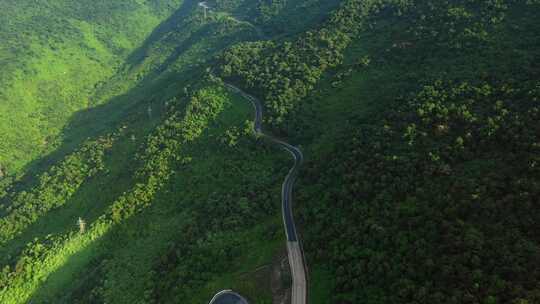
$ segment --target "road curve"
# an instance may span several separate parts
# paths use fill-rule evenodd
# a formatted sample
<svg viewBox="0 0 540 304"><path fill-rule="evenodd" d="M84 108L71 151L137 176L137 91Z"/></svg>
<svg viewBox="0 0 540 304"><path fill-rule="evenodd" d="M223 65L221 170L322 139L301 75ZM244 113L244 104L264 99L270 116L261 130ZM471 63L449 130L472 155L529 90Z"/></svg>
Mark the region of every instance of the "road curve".
<svg viewBox="0 0 540 304"><path fill-rule="evenodd" d="M232 291L233 290L225 290L216 294L212 299L209 304L248 304L248 303L242 296L237 293Z"/></svg>
<svg viewBox="0 0 540 304"><path fill-rule="evenodd" d="M267 139L280 146L291 154L294 159L294 164L288 173L282 185L282 213L287 242L288 258L292 275L292 287L291 304L307 304L308 298L307 273L307 268L303 251L296 229L292 208L292 196L294 184L298 174L299 169L303 161L303 155L301 150L282 140L276 138L262 131L263 111L261 102L255 97L246 93L237 87L228 83L224 84L233 91L239 94L251 102L255 110L254 130L256 134Z"/></svg>

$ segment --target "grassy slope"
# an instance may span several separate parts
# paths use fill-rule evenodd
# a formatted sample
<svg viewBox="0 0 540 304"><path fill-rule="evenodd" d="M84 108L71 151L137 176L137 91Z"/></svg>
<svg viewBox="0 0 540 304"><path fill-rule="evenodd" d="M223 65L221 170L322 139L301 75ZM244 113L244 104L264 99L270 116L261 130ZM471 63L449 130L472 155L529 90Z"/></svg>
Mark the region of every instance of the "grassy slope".
<svg viewBox="0 0 540 304"><path fill-rule="evenodd" d="M179 134L156 132L164 123L166 109L175 104L181 113L189 102L184 95L215 90L216 84L201 83L207 61L220 50L240 41L260 39L260 33L253 26L268 26L267 35L283 35L289 39L324 16L318 1L306 3L308 10L298 1L288 1L289 8L273 7L267 21L259 15L245 23L242 9L257 9L255 2L214 1L226 11L203 21L194 1L186 1L174 15L155 29L138 50L129 55L123 66L104 75L109 81L99 84L89 100L96 108L77 113L66 126L63 145L36 167L45 169L80 144L82 140L126 126L125 134L104 157L109 170L89 179L65 205L49 213L0 250L4 258L2 265L11 264L8 272L15 276L28 270L24 259L20 259L22 247L37 237L40 244L48 234L71 237L72 252L46 252L59 260L58 266L46 267L30 297L37 303L74 303L197 303L207 301L216 290L233 287L257 303L269 303L270 293L266 282L257 280L257 268L270 262L283 243L279 212L279 185L288 165L288 156L251 138L244 121L252 116L250 106L240 97L227 94L225 109L198 138L182 147L179 159L171 162L171 175L138 213L131 214L129 206L124 206L129 215L97 238L85 241L85 236L72 236L77 217L82 217L91 224L122 197L129 196L141 181L132 173L146 166L159 172L159 163L137 161L133 154L157 143L156 156L168 152L167 139ZM472 80L487 75L510 75L516 66L535 63L534 34L520 35L514 33L534 26L519 9L508 16L518 27L505 26L493 35L498 38L476 53L463 48L459 56L451 56L445 47L426 39L413 50L393 46L397 42L408 41L416 16L375 15L370 28L360 33L346 51L344 64L324 76L313 93L297 107L288 124L290 135L303 144L308 163L298 187L298 201L301 208L308 252L314 303L355 303L356 296L380 304L396 295L380 293L387 287L376 267L366 269L360 278L348 275L359 263L343 269L342 254L357 256L365 251L345 248L339 244L355 245L358 237L350 237L348 227L378 228L371 222L391 221L381 213L378 217L355 213L366 205L337 199L351 187L359 186L343 179L363 173L345 171L343 164L357 163L356 158L340 158L339 152L349 156L359 140L358 133L387 122L379 114L398 107L394 101L438 79ZM85 39L104 60L114 60L105 41L116 41L101 38L86 24L77 24ZM309 10L309 17L292 27L282 26ZM377 233L369 233L372 238L364 246L382 243ZM372 173L373 180L386 179L383 169ZM397 144L388 150L399 155L403 147ZM13 290L31 283L19 281L20 285L10 286ZM150 134L158 134L151 142L143 140ZM358 64L366 56L372 61L368 64ZM374 139L386 143L387 136ZM4 285L3 275L0 279L0 292ZM119 37L116 44L127 43ZM58 62L58 67L72 64ZM486 295L484 301L494 301Z"/></svg>
<svg viewBox="0 0 540 304"><path fill-rule="evenodd" d="M66 1L50 1L37 3L30 1L3 1L0 5L0 18L3 29L0 39L5 42L0 49L0 58L3 69L0 81L0 135L2 142L0 149L0 165L6 173L15 174L32 160L57 148L62 142L62 130L73 113L93 106L92 95L96 87L114 74L124 58L140 44L150 32L154 28L178 5L180 1L164 1L145 4L129 1L119 4L102 1L90 3L81 3Z"/></svg>
<svg viewBox="0 0 540 304"><path fill-rule="evenodd" d="M214 125L205 136L187 150L185 155L193 155L192 165L185 167L175 175L170 185L159 193L152 208L125 223L109 237L101 241L96 250L88 249L86 254L82 253L71 260L58 271L53 274L33 298L39 302L62 298L67 304L89 295L83 287L88 278L80 275L87 264L92 265L104 260L97 272L94 265L88 276L93 279L92 275L98 275L104 289L103 294L104 299L116 303L133 303L138 299L147 297L148 284L154 280L155 273L152 268L162 259L169 246L177 240L180 231L193 220L191 210L194 201L203 200L214 192L239 187L234 183L239 182L237 175L250 158L258 159L258 153L247 152L253 148L245 147L233 154L218 154L213 148L220 145L223 130L230 129L234 124L241 128L246 117L250 117L251 107L239 98ZM269 224L263 224L258 228L254 228L252 232L246 231L233 232L227 239L237 238L242 240L241 254L237 261L225 266L229 270L237 263L242 266L237 271L241 273L256 268L271 258L274 250L282 245L281 237L270 243L260 241L261 232L256 232ZM235 274L219 279L217 283L207 283L218 288L223 283L225 287L235 285ZM210 289L197 295L193 295L193 299L206 299L214 290ZM260 172L267 172L275 165L270 161L264 166L268 169L256 169ZM203 206L197 208L211 210L212 206ZM249 190L248 185L239 185L242 189ZM214 172L221 172L223 176L216 176ZM257 172L247 173L251 176Z"/></svg>
<svg viewBox="0 0 540 304"><path fill-rule="evenodd" d="M188 223L193 223L190 205L212 193L213 187L221 193L212 195L226 197L232 209L237 202L226 193L237 187L235 197L245 204L245 192L252 188L249 184L259 180L257 187L273 185L270 194L265 191L260 198L252 197L246 202L263 202L274 207L257 216L259 220L248 219L241 225L225 235L227 240L242 239L237 248L238 258L223 264L224 269L214 269L212 278L193 286L184 286L182 294L193 301L206 301L218 288L233 287L241 291L251 298L262 303L270 299L268 283L253 281L251 271L271 262L274 255L283 245L278 209L280 176L284 176L286 168L276 164L276 151L253 147L238 130L245 129L244 122L252 116L251 107L243 99L236 97L228 114L217 122L208 138L189 148L195 156L205 152L206 158L197 160L189 171L176 174L167 189L158 194L155 207L132 219L102 238L80 248L75 242L67 258L62 257L66 251L59 252L60 266L45 274L46 281L40 283L30 297L37 302L52 302L94 301L98 299L130 303L135 299L164 296L157 294L148 294L147 290L163 288L147 286L156 280L155 274L172 244L184 240L177 232ZM89 101L95 108L78 112L69 122L64 131L65 140L55 152L39 162L29 175L45 170L81 143L84 138L105 134L114 129L124 129L122 136L105 156L106 170L86 182L64 206L46 214L19 236L2 248L3 264L15 267L25 245L37 238L38 243L50 236L68 235L75 227L76 218L81 217L91 224L107 209L115 199L133 186L133 172L139 164L131 159L143 143L142 139L162 121L166 103L174 103L173 98L184 93L193 91L199 81L204 60L213 56L222 48L241 39L256 39L258 35L251 25L212 16L207 22L203 21L193 2L187 2L167 21L161 24L139 49L131 55L125 65L105 83L100 83ZM223 149L223 154L216 153L215 146L223 145L220 138L231 137L231 142L242 141L236 148ZM198 206L198 213L212 208L212 200ZM277 160L288 165L286 153L277 153ZM19 183L14 191L30 188L32 184ZM223 132L231 123L238 126L225 136ZM176 293L167 288L166 295L172 301ZM193 184L193 176L200 177L200 183ZM153 111L150 119L147 112L149 105ZM217 251L229 244L217 244ZM131 258L139 262L125 264ZM201 225L205 220L201 219L194 224ZM270 174L277 169L283 174ZM224 175L215 176L216 170Z"/></svg>

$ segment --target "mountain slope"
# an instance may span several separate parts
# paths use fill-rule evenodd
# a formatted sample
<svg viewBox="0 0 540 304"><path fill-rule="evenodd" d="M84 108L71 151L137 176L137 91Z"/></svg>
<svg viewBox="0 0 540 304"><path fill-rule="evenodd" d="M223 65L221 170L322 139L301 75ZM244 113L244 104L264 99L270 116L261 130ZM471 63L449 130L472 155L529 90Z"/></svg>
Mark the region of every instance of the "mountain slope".
<svg viewBox="0 0 540 304"><path fill-rule="evenodd" d="M40 4L46 13L40 20L26 2L5 1L0 5L15 12L12 17L3 10L0 22L18 25L12 33L3 33L16 51L3 47L0 54L7 71L0 73L0 83L9 119L29 127L6 124L6 144L1 151L0 208L0 303L206 303L217 291L233 288L253 303L271 303L286 295L291 282L283 255L286 246L280 210L280 186L292 163L288 154L253 134L252 108L242 96L227 90L223 82L232 83L264 101L264 129L302 147L306 159L294 192L293 206L309 269L310 303L539 303L540 254L538 198L540 194L539 150L539 45L539 1L397 1L391 0L295 1L212 1L206 2L212 8L206 17L196 1L152 1L77 3L69 1L49 1ZM68 112L45 119L42 126L23 117L39 107ZM33 143L49 136L54 143L43 149ZM41 92L25 89L30 81L44 87ZM69 67L69 80L59 77L62 66ZM26 93L26 98L19 109L11 106ZM30 139L28 146L15 146L23 138ZM25 159L12 156L26 150ZM24 33L33 39L19 39Z"/></svg>
<svg viewBox="0 0 540 304"><path fill-rule="evenodd" d="M373 2L355 24L363 27L356 33L351 25L341 32L337 17L324 28L289 44L249 44L232 50L224 55L224 75L240 82L266 99L268 111L277 118L269 121L307 146L308 167L298 187L302 204L307 250L314 289L331 289L333 293L315 290L315 303L536 303L539 294L534 282L538 280L539 247L534 225L538 220L538 98L538 26L533 22L539 11L538 3L460 1L449 3L389 3ZM351 1L347 12L363 12L360 7L370 1ZM339 67L324 74L328 61ZM335 61L327 60L322 54L334 55ZM336 40L349 45L346 51Z"/></svg>
<svg viewBox="0 0 540 304"><path fill-rule="evenodd" d="M3 1L0 5L0 25L3 29L0 39L4 42L0 48L0 63L3 67L0 79L0 134L2 141L0 148L0 166L3 172L12 174L16 173L30 161L57 148L62 139L62 130L72 113L94 106L95 101L90 100L95 87L109 78L118 68L125 57L141 43L151 30L179 6L181 1L156 1L145 3L134 1L125 1L118 3L107 1L79 2L56 0L57 1Z"/></svg>

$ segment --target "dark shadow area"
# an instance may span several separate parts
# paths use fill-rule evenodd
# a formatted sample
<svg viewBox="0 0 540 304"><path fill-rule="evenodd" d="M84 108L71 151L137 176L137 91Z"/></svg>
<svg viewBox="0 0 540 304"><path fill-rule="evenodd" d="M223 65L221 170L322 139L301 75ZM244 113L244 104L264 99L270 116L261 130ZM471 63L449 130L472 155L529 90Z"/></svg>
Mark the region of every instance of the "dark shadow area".
<svg viewBox="0 0 540 304"><path fill-rule="evenodd" d="M35 186L37 181L36 177L61 160L68 154L81 145L85 140L107 134L108 132L123 125L139 124L146 114L149 104L153 107L154 113L163 112L164 99L161 94L165 90L169 90L171 86L178 85L182 80L186 86L201 73L200 68L205 62L197 62L190 66L184 68L182 75L166 72L167 67L178 59L191 45L200 41L204 35L212 34L212 26L221 25L215 22L210 22L193 32L188 39L177 46L169 56L145 76L137 81L138 85L124 94L113 97L94 107L74 113L62 132L62 142L59 147L52 152L27 164L23 170L24 174L14 185L11 192L16 193ZM148 36L140 47L135 50L127 57L125 66L115 75L109 79L109 82L128 77L133 77L131 69L144 62L152 45L177 28L180 30L179 23L192 13L197 12L198 0L186 0L168 19L164 21ZM232 43L239 40L236 36L227 35L221 38L223 45ZM287 14L296 14L291 12L284 12L283 15L274 17L288 19ZM153 125L159 121L156 114L152 121ZM103 94L102 90L96 92L95 96ZM9 196L3 199L5 204L9 201ZM254 35L244 40L256 39ZM112 87L106 85L103 89L109 89ZM234 12L235 15L243 15L238 12Z"/></svg>
<svg viewBox="0 0 540 304"><path fill-rule="evenodd" d="M191 34L187 40L183 43L176 47L170 56L158 67L157 72L163 72L180 57L182 53L186 52L191 46L204 39L205 35L211 34L211 24L206 24L195 32Z"/></svg>
<svg viewBox="0 0 540 304"><path fill-rule="evenodd" d="M24 232L7 243L0 251L3 257L0 261L6 264L13 263L27 244L35 238L42 238L50 234L59 234L64 233L75 226L78 217L83 217L85 221L92 222L124 191L130 187L137 162L129 157L133 157L142 144L141 140L163 120L168 99L182 94L182 88L198 82L205 74L204 68L205 60L182 68L182 73L172 70L167 70L167 65L172 64L195 44L205 37L212 36L211 44L225 47L239 40L246 34L245 29L239 28L241 36L234 32L221 36L212 37L214 23L202 25L195 31L170 54L161 65L151 71L131 89L124 94L112 98L100 105L74 113L63 130L63 140L61 146L53 152L29 164L25 175L14 190L13 193L29 189L37 184L39 175L46 171L80 146L85 140L99 137L119 129L124 129L123 133L111 150L105 154L105 166L109 170L87 180L64 205L48 212L26 228ZM131 141L130 137L136 134L137 144L132 143L128 154L125 147L126 143ZM171 28L174 23L170 20L166 20L167 28ZM152 107L152 116L147 115L148 106ZM121 73L115 77L121 78L131 76ZM162 28L157 31L164 35L165 30ZM154 34L154 41L160 38ZM178 18L178 13L170 18ZM185 10L184 6L179 10ZM216 51L208 55L213 55ZM69 222L73 218L73 223Z"/></svg>
<svg viewBox="0 0 540 304"><path fill-rule="evenodd" d="M62 143L56 150L29 163L20 171L25 173L13 186L11 192L16 193L35 186L37 182L37 177L47 170L51 166L57 163L88 139L108 134L116 128L132 125L140 125L141 120L151 120L147 122L150 127L160 121L160 113L164 113L164 105L166 97L161 96L164 88L173 85L172 81L179 81L178 77L163 77L162 73L151 72L146 78L137 81L137 85L124 94L113 97L94 107L74 113L67 123L62 132ZM125 67L108 80L115 81L115 79L125 79L130 77L129 68L144 61L147 49L171 28L196 5L196 1L186 0L175 13L156 28L145 41L142 46L135 50L128 58ZM152 118L148 119L147 109L150 104L154 114ZM98 90L93 96L98 96L104 93ZM192 71L186 74L193 76L198 75ZM184 76L182 80L191 81ZM9 202L9 196L4 199Z"/></svg>
<svg viewBox="0 0 540 304"><path fill-rule="evenodd" d="M99 286L103 281L103 266L102 261L106 256L102 249L109 243L114 241L117 230L122 229L117 224L109 230L104 236L91 243L82 250L70 256L68 261L47 277L45 281L40 282L39 286L29 300L28 303L69 303L65 300L73 293L67 293L60 299L56 299L52 302L44 301L51 295L42 289L44 285L57 286L67 284L73 287L73 292L83 292L92 293L92 287Z"/></svg>
<svg viewBox="0 0 540 304"><path fill-rule="evenodd" d="M32 242L35 238L43 239L48 235L55 235L67 233L75 227L79 217L90 223L95 221L106 209L109 205L132 186L134 173L140 163L125 157L135 153L139 143L132 143L130 139L124 139L119 145L115 145L105 161L105 165L108 169L107 172L103 172L87 180L64 205L50 211L37 219L37 221L30 225L20 234L0 247L0 265L14 264L17 258L28 243Z"/></svg>
<svg viewBox="0 0 540 304"><path fill-rule="evenodd" d="M40 285L32 296L29 303L49 303L44 301L49 300L53 297L59 296L53 299L54 303L74 303L91 296L92 289L101 285L107 274L104 270L103 261L111 259L120 251L125 250L125 245L139 246L135 243L131 244L128 240L135 234L144 238L153 238L153 233L162 233L151 230L141 230L140 222L146 222L156 210L161 210L155 216L163 216L164 212L169 218L177 216L185 210L178 208L174 198L162 202L159 197L176 182L172 177L158 190L156 195L151 199L152 204L141 207L139 211L125 219L121 223L113 225L106 234L91 243L82 250L73 254L68 258L66 263L49 275ZM204 151L213 148L208 146L208 139L212 138L212 133L222 121L226 120L232 109L228 108L223 110L216 118L210 121L201 135L192 141L186 143L188 150L197 150L197 147ZM93 218L89 222L95 221L100 214L92 211ZM171 235L178 234L174 229L169 229ZM171 162L171 168L175 168L177 164ZM160 262L157 255L155 263ZM129 188L121 192L130 192ZM55 294L50 294L51 288Z"/></svg>
<svg viewBox="0 0 540 304"><path fill-rule="evenodd" d="M92 222L124 191L131 185L138 162L133 158L143 145L147 135L165 118L165 103L167 97L140 98L150 91L158 93L163 91L166 86L172 86L171 93L181 94L181 88L176 86L176 81L184 84L200 79L202 73L195 71L187 74L194 78L181 77L171 78L176 75L170 75L166 78L157 77L144 86L135 88L123 95L111 99L108 103L100 105L94 108L75 113L64 131L65 137L63 145L57 150L43 158L31 163L31 168L15 190L29 189L37 183L39 175L47 171L49 167L57 163L79 146L88 138L95 138L109 133L119 128L126 127L124 133L104 156L106 170L87 180L83 184L64 205L51 210L40 217L20 234L0 248L0 261L3 265L12 264L29 242L37 238L43 238L50 234L64 233L76 224L78 217L82 217L88 222ZM152 119L148 118L147 108L150 103L153 109ZM135 135L136 141L132 142L131 135Z"/></svg>
<svg viewBox="0 0 540 304"><path fill-rule="evenodd" d="M297 35L311 28L316 28L326 21L333 10L340 6L340 1L330 1L318 0L320 1L306 3L303 1L286 1L284 6L277 15L272 16L267 20L253 7L246 8L245 4L231 11L233 15L249 21L256 27L260 28L265 37L269 37L281 39ZM257 17L249 16L257 13Z"/></svg>
<svg viewBox="0 0 540 304"><path fill-rule="evenodd" d="M149 36L138 49L128 56L127 63L133 65L137 64L143 61L147 56L147 54L151 46L177 25L178 21L179 20L186 16L191 12L197 7L198 1L194 0L185 0L179 9L170 17L165 21L160 24Z"/></svg>

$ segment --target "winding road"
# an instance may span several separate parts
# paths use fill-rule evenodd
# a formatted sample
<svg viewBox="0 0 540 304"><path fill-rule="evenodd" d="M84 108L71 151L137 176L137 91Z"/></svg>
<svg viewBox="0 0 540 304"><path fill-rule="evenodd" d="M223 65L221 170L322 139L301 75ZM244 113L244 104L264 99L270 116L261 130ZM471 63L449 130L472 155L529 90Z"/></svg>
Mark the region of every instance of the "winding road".
<svg viewBox="0 0 540 304"><path fill-rule="evenodd" d="M287 245L288 259L291 271L292 281L291 304L308 304L307 266L306 261L301 243L298 237L292 209L292 196L294 184L300 167L303 162L303 155L300 149L286 142L262 131L263 113L262 103L255 97L246 93L239 88L231 84L225 83L226 87L250 101L253 106L255 111L254 128L255 134L268 140L278 145L291 154L294 159L294 165L289 171L282 185L282 214L285 231L287 239ZM214 296L209 304L248 304L247 301L238 294L230 290L223 290ZM228 17L238 22L247 24L254 28L258 35L262 38L267 38L261 29L246 21L240 21L233 17ZM206 2L200 2L199 4L205 11L211 9Z"/></svg>
<svg viewBox="0 0 540 304"><path fill-rule="evenodd" d="M261 102L253 96L246 93L234 85L225 83L226 87L243 97L251 102L255 110L254 131L258 136L263 137L280 146L292 155L294 159L294 165L289 171L282 185L282 213L284 226L287 239L287 244L288 258L292 276L292 285L291 304L307 304L308 293L307 278L307 268L301 244L298 237L294 220L292 208L292 196L294 184L298 174L299 169L303 161L303 155L300 149L271 135L262 131L263 111ZM210 304L224 304L229 302L219 301L219 295L230 295L232 291L225 290L215 296ZM237 302L243 304L246 302Z"/></svg>

